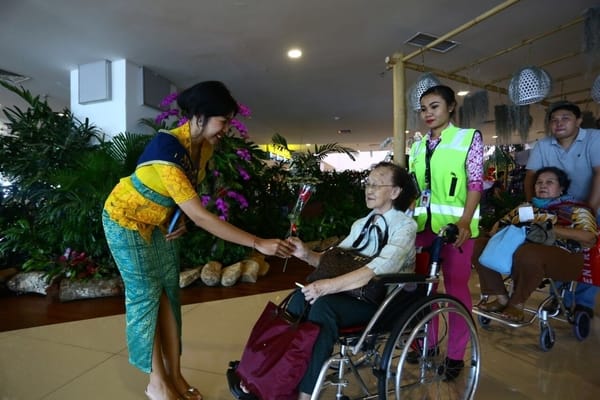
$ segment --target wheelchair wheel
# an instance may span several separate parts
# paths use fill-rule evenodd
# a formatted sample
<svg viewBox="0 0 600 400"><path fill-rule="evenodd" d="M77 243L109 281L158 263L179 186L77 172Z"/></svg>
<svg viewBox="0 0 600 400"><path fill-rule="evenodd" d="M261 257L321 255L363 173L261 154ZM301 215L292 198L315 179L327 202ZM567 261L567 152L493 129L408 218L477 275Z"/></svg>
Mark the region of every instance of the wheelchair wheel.
<svg viewBox="0 0 600 400"><path fill-rule="evenodd" d="M392 331L382 354L378 375L378 391L380 399L472 399L477 387L480 368L480 346L474 322L470 313L460 301L449 295L440 294L423 298L411 305L397 322ZM463 322L466 328L467 341L463 360L451 360L447 358L449 342L448 332L450 318L454 324Z"/></svg>
<svg viewBox="0 0 600 400"><path fill-rule="evenodd" d="M486 328L488 327L491 322L491 319L483 316L482 315L478 315L477 319L481 327Z"/></svg>
<svg viewBox="0 0 600 400"><path fill-rule="evenodd" d="M550 350L553 346L555 341L555 335L553 329L548 325L544 325L546 326L542 326L539 338L539 345L542 351L546 352Z"/></svg>
<svg viewBox="0 0 600 400"><path fill-rule="evenodd" d="M590 333L591 323L591 319L588 313L584 311L576 311L573 320L573 331L576 338L580 341L582 341L588 337Z"/></svg>

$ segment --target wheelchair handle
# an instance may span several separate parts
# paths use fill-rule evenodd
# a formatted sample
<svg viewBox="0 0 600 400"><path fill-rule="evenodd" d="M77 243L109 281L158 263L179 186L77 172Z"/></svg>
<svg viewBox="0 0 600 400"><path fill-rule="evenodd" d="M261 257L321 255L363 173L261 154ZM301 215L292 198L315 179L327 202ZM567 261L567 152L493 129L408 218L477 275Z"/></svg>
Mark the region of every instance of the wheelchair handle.
<svg viewBox="0 0 600 400"><path fill-rule="evenodd" d="M440 229L437 236L434 240L430 248L430 258L431 263L435 263L437 265L440 259L441 250L444 244L451 244L455 242L457 238L458 232L458 227L454 224L451 223L446 225Z"/></svg>
<svg viewBox="0 0 600 400"><path fill-rule="evenodd" d="M459 232L458 228L455 224L451 223L450 223L440 229L440 230L437 236L443 238L446 243L451 244L455 242L457 238Z"/></svg>

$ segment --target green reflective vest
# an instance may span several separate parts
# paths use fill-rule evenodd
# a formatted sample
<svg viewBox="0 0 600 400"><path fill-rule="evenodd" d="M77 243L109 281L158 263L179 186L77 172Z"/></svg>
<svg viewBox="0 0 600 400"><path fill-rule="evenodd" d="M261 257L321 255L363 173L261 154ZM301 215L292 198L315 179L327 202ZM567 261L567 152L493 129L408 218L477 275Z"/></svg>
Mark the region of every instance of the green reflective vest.
<svg viewBox="0 0 600 400"><path fill-rule="evenodd" d="M450 124L441 134L441 139L432 155L430 160L431 180L430 186L431 192L429 209L431 216L431 227L433 232L438 232L440 228L450 223L456 223L462 215L467 196L467 182L466 159L475 133L475 129L462 129ZM421 190L426 189L425 179L426 163L426 151L427 143L424 139L413 144L410 150L409 170L415 173ZM414 216L418 225L419 232L424 230L428 217L427 208L420 204L421 199L419 198L414 212ZM479 233L479 225L480 215L478 206L475 211L470 226L472 237L477 237Z"/></svg>

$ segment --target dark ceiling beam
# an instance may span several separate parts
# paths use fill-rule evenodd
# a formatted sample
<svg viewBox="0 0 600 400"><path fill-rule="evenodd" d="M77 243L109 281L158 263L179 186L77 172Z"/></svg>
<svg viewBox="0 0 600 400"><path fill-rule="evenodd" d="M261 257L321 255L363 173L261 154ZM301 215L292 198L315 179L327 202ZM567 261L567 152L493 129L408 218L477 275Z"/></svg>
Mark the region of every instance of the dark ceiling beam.
<svg viewBox="0 0 600 400"><path fill-rule="evenodd" d="M481 58L471 63L464 66L458 68L450 72L454 74L464 70L469 69L475 66L515 50L556 33L580 23L585 19L583 17L579 17L572 21L565 24L561 25L554 29L544 33L540 34L529 39L525 39L521 41L521 42L510 47L499 51L494 54Z"/></svg>
<svg viewBox="0 0 600 400"><path fill-rule="evenodd" d="M414 63L408 62L404 63L405 68L421 72L430 72L437 76L449 79L458 82L481 88L490 91L506 95L508 93L506 88L504 88L483 82L478 81L461 75L455 74L422 65Z"/></svg>
<svg viewBox="0 0 600 400"><path fill-rule="evenodd" d="M403 61L408 61L444 41L449 39L462 32L480 23L519 2L521 0L508 0L478 16L470 21L451 31L440 37L436 40L421 48L403 57Z"/></svg>

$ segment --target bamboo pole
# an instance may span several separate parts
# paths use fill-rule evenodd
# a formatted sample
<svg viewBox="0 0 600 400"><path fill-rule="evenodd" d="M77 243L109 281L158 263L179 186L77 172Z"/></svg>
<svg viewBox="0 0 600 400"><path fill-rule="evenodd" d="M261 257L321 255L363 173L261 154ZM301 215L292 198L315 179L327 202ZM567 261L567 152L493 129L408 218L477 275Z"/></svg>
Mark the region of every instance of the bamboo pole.
<svg viewBox="0 0 600 400"><path fill-rule="evenodd" d="M583 72L578 72L566 75L557 78L552 82L556 83L561 82L589 74L594 74L600 71L600 68L596 68Z"/></svg>
<svg viewBox="0 0 600 400"><path fill-rule="evenodd" d="M430 72L439 77L446 78L458 82L481 88L490 91L502 94L508 94L507 89L468 78L464 76L455 74L451 74L442 70L440 70L409 62L404 62L404 66L409 69L421 72Z"/></svg>
<svg viewBox="0 0 600 400"><path fill-rule="evenodd" d="M578 55L581 54L581 51L575 51L577 52L572 52L556 58L551 60L549 60L540 64L536 64L537 67L543 68L548 66L559 62L564 60L569 59ZM511 79L513 76L513 74L509 75L507 75L496 79L491 81L490 83L493 84Z"/></svg>
<svg viewBox="0 0 600 400"><path fill-rule="evenodd" d="M424 52L438 44L454 36L491 17L497 14L507 8L519 2L521 0L509 0L491 9L459 27L447 33L436 40L408 55L403 58L403 61L408 61Z"/></svg>
<svg viewBox="0 0 600 400"><path fill-rule="evenodd" d="M393 130L393 145L394 163L403 167L407 168L405 155L406 149L406 111L405 84L405 70L402 53L395 53L391 58L390 64L392 65L393 83L393 105L394 109L393 114L394 119Z"/></svg>
<svg viewBox="0 0 600 400"><path fill-rule="evenodd" d="M450 72L454 74L464 70L469 69L475 66L510 52L544 38L568 28L583 21L583 17L580 17L568 23L561 25L554 29L550 31L540 34L529 39L526 39L517 44L505 49L501 50L496 53L489 56L483 57L467 65L458 68Z"/></svg>
<svg viewBox="0 0 600 400"><path fill-rule="evenodd" d="M568 92L564 92L556 95L550 96L545 99L549 101L553 99L557 99L564 98L571 95L576 94L582 93L591 91L589 87L583 89L575 90Z"/></svg>

